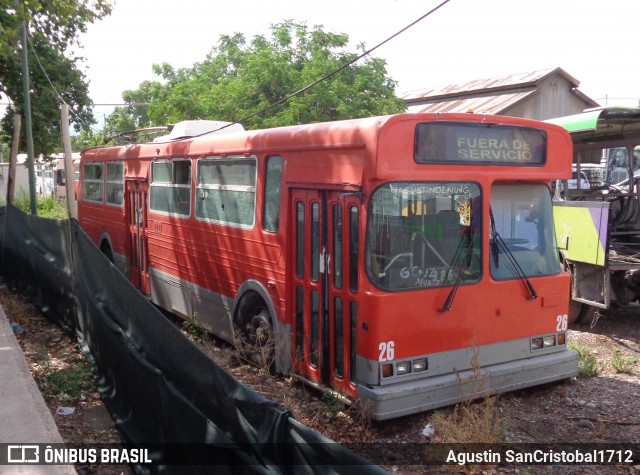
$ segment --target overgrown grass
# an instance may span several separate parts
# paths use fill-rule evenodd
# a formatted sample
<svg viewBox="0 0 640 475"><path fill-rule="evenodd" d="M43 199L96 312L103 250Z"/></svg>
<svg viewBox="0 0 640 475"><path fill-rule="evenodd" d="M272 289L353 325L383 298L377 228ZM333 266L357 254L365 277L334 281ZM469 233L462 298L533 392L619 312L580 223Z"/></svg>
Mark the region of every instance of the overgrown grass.
<svg viewBox="0 0 640 475"><path fill-rule="evenodd" d="M66 201L58 199L52 196L38 198L36 199L37 209L37 215L40 217L55 219L64 219L68 218L68 211ZM14 199L14 206L27 213L31 212L30 196L24 192L20 192Z"/></svg>
<svg viewBox="0 0 640 475"><path fill-rule="evenodd" d="M451 412L446 413L439 411L435 412L431 419L435 425L439 443L500 443L505 441L506 428L504 423L501 419L496 405L497 396L486 397L479 402L473 403L466 402L456 405Z"/></svg>
<svg viewBox="0 0 640 475"><path fill-rule="evenodd" d="M597 361L595 354L586 346L573 342L569 342L567 346L579 354L579 370L578 377L595 377L601 372L601 368Z"/></svg>
<svg viewBox="0 0 640 475"><path fill-rule="evenodd" d="M446 443L497 443L504 442L506 435L506 426L500 415L496 404L498 397L491 394L490 383L490 376L482 373L479 358L479 350L474 340L473 352L471 363L471 374L465 377L456 372L462 392L468 395L465 401L455 406L452 411L436 411L431 419L436 429L436 441Z"/></svg>
<svg viewBox="0 0 640 475"><path fill-rule="evenodd" d="M38 374L39 384L42 392L46 399L63 401L68 400L81 400L85 395L87 388L90 384L92 376L90 369L87 363L81 356L68 354L65 350L58 358L52 359L47 349L44 345L39 345L35 350L34 360L38 361L41 365Z"/></svg>
<svg viewBox="0 0 640 475"><path fill-rule="evenodd" d="M619 349L615 349L612 356L611 362L614 369L619 373L632 374L636 363L636 358L634 354L629 355L623 354Z"/></svg>
<svg viewBox="0 0 640 475"><path fill-rule="evenodd" d="M257 337L252 338L245 334L237 328L234 332L235 342L235 357L239 360L253 365L267 372L273 372L275 369L275 340L272 332L261 332Z"/></svg>
<svg viewBox="0 0 640 475"><path fill-rule="evenodd" d="M88 368L84 363L78 362L79 364L60 369L46 368L43 372L41 379L43 384L43 394L50 400L54 399L63 400L67 399L76 400L80 400L85 394L87 383L91 377L91 373Z"/></svg>

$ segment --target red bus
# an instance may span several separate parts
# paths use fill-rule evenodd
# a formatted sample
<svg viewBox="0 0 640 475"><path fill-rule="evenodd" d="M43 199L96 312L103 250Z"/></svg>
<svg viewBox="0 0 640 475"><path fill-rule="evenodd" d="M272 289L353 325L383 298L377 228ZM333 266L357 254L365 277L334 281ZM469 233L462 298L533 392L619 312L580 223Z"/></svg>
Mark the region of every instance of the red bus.
<svg viewBox="0 0 640 475"><path fill-rule="evenodd" d="M387 419L455 403L475 396L512 390L576 376L578 356L566 347L569 277L560 266L552 215L550 180L571 176L572 146L568 133L558 126L524 119L468 114L406 114L261 130L220 133L124 146L91 148L82 153L78 221L99 247L152 302L232 342L239 334L258 346L272 338L276 369L322 389L329 389L366 406L375 420Z"/></svg>

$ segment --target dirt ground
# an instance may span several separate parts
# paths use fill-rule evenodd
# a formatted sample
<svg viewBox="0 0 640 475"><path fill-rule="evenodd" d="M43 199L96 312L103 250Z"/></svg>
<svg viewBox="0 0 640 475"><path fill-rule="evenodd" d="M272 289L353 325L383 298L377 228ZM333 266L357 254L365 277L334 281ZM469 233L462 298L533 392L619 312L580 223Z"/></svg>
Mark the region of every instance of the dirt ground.
<svg viewBox="0 0 640 475"><path fill-rule="evenodd" d="M640 444L640 413L636 407L640 395L640 365L635 361L640 353L640 310L616 310L602 315L591 325L576 326L570 332L570 341L591 352L595 357L591 370L598 375L514 392L462 408L447 408L375 424L353 408L344 406L339 400L321 395L291 378L274 376L239 361L234 350L179 320L174 321L192 341L234 376L252 386L266 397L287 407L298 420L334 440L357 448L360 443L382 442L390 444L456 441L457 431L466 439L459 442L491 442L556 443L591 442ZM27 331L17 336L33 374L45 396L63 439L68 443L119 443L119 435L95 388L82 356L72 338L45 318L30 304L4 286L0 286L0 302L7 316ZM434 466L398 465L392 454L381 465L390 472L409 475L444 471L448 473L579 474L615 473L620 474L640 474L640 465L598 466L466 466ZM65 368L82 368L78 392L61 388L52 389L52 373ZM79 474L127 475L133 472L126 466L77 466ZM55 413L59 406L75 408L73 415L61 416ZM429 423L435 430L428 439L422 432Z"/></svg>

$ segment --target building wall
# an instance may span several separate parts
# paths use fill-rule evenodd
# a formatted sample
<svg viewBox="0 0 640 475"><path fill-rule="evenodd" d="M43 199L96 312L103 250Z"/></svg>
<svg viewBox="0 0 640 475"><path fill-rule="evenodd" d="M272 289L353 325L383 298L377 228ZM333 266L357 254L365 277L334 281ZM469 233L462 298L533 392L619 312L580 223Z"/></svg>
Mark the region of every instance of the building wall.
<svg viewBox="0 0 640 475"><path fill-rule="evenodd" d="M23 194L29 197L29 188L28 171L24 164L18 164L16 167L16 173L14 191L14 197L19 197ZM7 190L9 174L9 163L0 163L0 204L5 204L6 202Z"/></svg>
<svg viewBox="0 0 640 475"><path fill-rule="evenodd" d="M560 75L553 75L541 82L537 91L517 104L501 112L501 115L507 115L534 119L543 120L579 113L593 106L589 103L585 101L573 91L574 86L567 79Z"/></svg>
<svg viewBox="0 0 640 475"><path fill-rule="evenodd" d="M442 88L418 90L405 94L409 111L423 111L438 112L451 111L462 112L470 109L482 113L504 115L543 120L579 113L589 108L598 107L597 103L580 92L576 86L580 83L559 67L554 70L547 70L486 80L471 81L465 84L457 84Z"/></svg>

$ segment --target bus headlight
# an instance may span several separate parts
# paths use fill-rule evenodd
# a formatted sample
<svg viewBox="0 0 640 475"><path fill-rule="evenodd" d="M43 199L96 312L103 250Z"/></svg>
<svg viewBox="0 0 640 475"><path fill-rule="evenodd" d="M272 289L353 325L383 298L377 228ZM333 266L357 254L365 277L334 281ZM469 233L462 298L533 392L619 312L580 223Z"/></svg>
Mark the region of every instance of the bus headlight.
<svg viewBox="0 0 640 475"><path fill-rule="evenodd" d="M542 347L543 349L543 338L541 337L531 338L531 350L535 351L536 350L540 350Z"/></svg>
<svg viewBox="0 0 640 475"><path fill-rule="evenodd" d="M406 374L411 372L411 361L405 361L401 362L396 363L396 371L398 375Z"/></svg>
<svg viewBox="0 0 640 475"><path fill-rule="evenodd" d="M419 360L414 360L412 363L413 372L417 372L424 371L427 369L427 360L425 359L417 359Z"/></svg>
<svg viewBox="0 0 640 475"><path fill-rule="evenodd" d="M531 350L533 351L554 347L557 345L564 345L566 341L566 337L565 333L558 333L556 336L555 334L532 338L530 341L531 343Z"/></svg>
<svg viewBox="0 0 640 475"><path fill-rule="evenodd" d="M428 362L427 358L419 358L421 359L400 361L393 363L386 363L381 366L382 374L382 378L388 378L394 376L408 375L408 374L425 371L428 369Z"/></svg>

